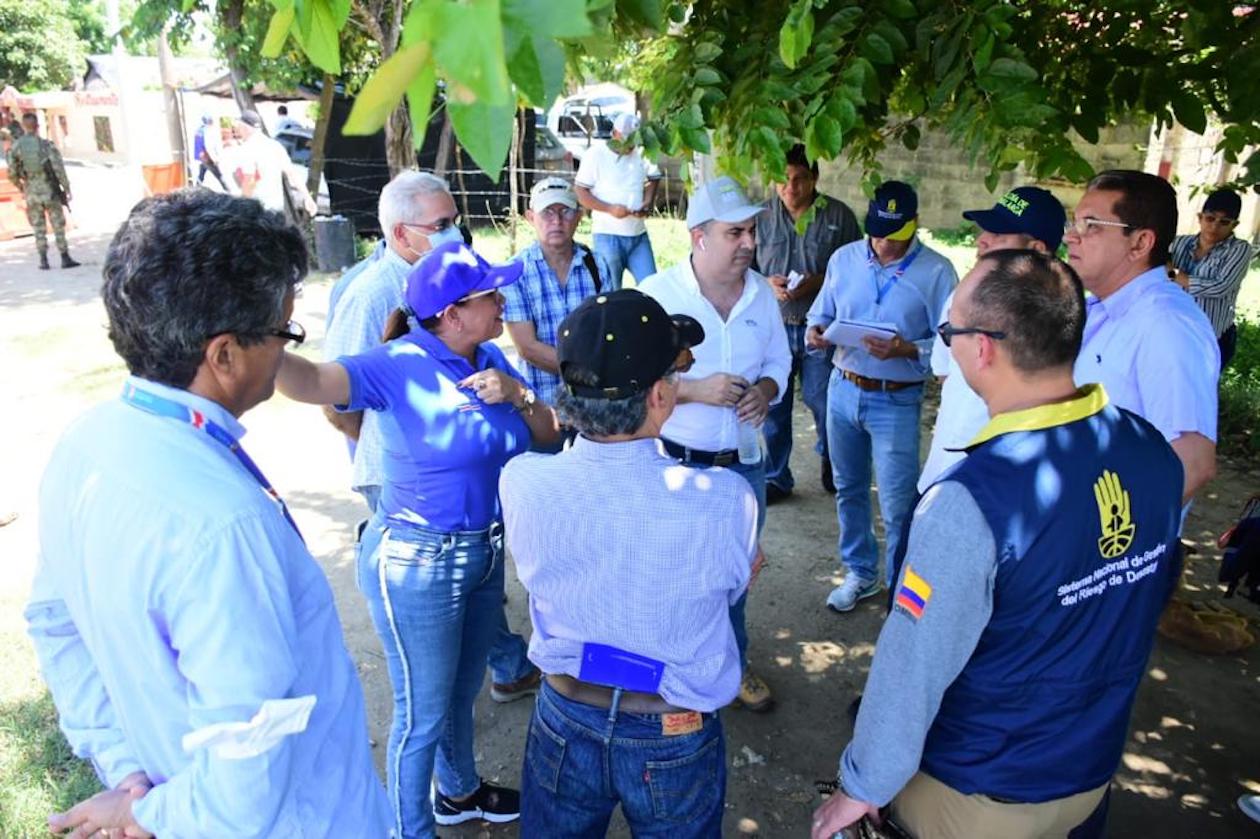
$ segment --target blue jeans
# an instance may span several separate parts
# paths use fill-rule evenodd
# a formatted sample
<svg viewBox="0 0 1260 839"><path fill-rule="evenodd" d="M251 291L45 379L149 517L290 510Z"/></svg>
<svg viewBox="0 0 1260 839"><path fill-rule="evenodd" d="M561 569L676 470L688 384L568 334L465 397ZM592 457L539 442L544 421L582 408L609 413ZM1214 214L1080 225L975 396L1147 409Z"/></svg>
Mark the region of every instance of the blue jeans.
<svg viewBox="0 0 1260 839"><path fill-rule="evenodd" d="M466 797L480 786L473 749L473 705L484 678L488 651L503 621L504 556L502 526L497 523L486 531L443 533L416 525L391 525L385 529L372 526L367 529L376 532L380 540L371 552L360 550L357 566L359 586L365 596L374 625L382 642L393 691L394 711L386 756L387 788L395 816L395 835L403 839L435 836L430 787L434 774L438 790L449 797Z"/></svg>
<svg viewBox="0 0 1260 839"><path fill-rule="evenodd" d="M604 836L613 810L619 802L631 832L638 839L680 839L721 836L726 781L725 744L719 716L705 713L699 732L663 737L661 715L629 713L584 705L565 698L544 684L535 704L524 757L520 835L524 839L578 839Z"/></svg>
<svg viewBox="0 0 1260 839"><path fill-rule="evenodd" d="M832 369L832 348L824 351L806 347L804 340L806 328L805 324L784 324L792 355L792 365L781 401L770 408L764 426L767 448L766 482L784 491L791 491L795 485L789 464L793 441L792 424L794 383L799 379L802 399L813 416L817 435L815 452L826 457L826 424L828 380Z"/></svg>
<svg viewBox="0 0 1260 839"><path fill-rule="evenodd" d="M649 235L645 232L636 236L624 236L609 234L593 234L593 250L605 259L610 269L611 277L603 278L602 291L612 291L621 289L624 270L628 267L638 284L657 272Z"/></svg>
<svg viewBox="0 0 1260 839"><path fill-rule="evenodd" d="M521 635L511 632L504 613L489 654L488 662L493 682L497 684L510 684L523 678L535 669L527 656L527 644ZM380 540L384 528L383 520L373 515L364 528L360 537L359 552L364 556L371 556ZM381 486L366 486L358 490L375 514L379 502Z"/></svg>
<svg viewBox="0 0 1260 839"><path fill-rule="evenodd" d="M839 558L848 571L866 582L878 577L877 545L873 528L870 482L873 461L885 536L885 580L891 586L893 563L907 516L911 515L919 469L919 425L923 387L917 386L891 392L862 390L834 369L829 383L827 431L834 479L837 488L836 501L840 532L838 543Z"/></svg>

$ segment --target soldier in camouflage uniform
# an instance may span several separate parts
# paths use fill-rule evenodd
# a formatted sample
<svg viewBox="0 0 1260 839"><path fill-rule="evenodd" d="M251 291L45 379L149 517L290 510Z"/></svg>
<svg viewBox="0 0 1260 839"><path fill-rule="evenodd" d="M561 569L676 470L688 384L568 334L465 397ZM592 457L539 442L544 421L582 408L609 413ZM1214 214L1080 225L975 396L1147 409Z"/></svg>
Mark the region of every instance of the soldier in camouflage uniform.
<svg viewBox="0 0 1260 839"><path fill-rule="evenodd" d="M27 113L23 117L24 134L15 141L9 154L9 179L24 192L28 220L34 231L41 269L49 269L45 215L51 224L61 256L61 268L72 268L81 264L70 257L65 232L65 220L61 204L68 205L71 197L68 180L59 151L52 143L38 136L38 121L35 115Z"/></svg>

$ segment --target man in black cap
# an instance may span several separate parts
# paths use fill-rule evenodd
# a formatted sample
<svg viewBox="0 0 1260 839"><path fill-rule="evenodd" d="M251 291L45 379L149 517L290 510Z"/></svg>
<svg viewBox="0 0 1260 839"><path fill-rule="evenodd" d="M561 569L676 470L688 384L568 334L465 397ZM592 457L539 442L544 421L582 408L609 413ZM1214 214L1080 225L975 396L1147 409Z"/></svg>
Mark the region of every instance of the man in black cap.
<svg viewBox="0 0 1260 839"><path fill-rule="evenodd" d="M687 467L666 454L658 437L677 400L678 373L691 366L691 347L705 339L701 324L686 316L670 317L654 299L626 289L586 299L560 326L557 351L562 380L555 404L565 423L581 432L571 448L555 456L525 454L508 462L500 482L506 532L521 581L529 593L533 627L529 657L546 675L530 727L522 776L522 836L602 835L618 802L634 834L707 837L721 834L726 772L723 734L717 710L733 700L740 688L740 660L728 610L741 596L755 573L757 502L748 482L731 470Z"/></svg>

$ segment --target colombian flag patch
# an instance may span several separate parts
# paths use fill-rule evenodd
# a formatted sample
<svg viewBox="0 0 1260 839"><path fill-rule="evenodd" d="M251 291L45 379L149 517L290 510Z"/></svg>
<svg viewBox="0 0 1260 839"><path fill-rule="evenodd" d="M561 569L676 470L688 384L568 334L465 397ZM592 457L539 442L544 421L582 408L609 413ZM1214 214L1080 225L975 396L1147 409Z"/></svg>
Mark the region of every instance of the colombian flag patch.
<svg viewBox="0 0 1260 839"><path fill-rule="evenodd" d="M926 581L915 573L911 567L907 566L902 582L895 599L895 605L901 608L917 621L921 616L931 596L932 588Z"/></svg>

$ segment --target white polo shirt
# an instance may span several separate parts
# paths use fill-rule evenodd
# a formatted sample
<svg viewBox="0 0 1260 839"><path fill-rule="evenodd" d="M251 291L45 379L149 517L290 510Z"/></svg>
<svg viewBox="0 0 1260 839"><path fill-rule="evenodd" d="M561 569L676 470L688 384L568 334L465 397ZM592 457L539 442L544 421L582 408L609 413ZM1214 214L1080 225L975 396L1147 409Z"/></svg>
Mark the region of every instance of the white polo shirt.
<svg viewBox="0 0 1260 839"><path fill-rule="evenodd" d="M605 145L590 148L582 158L575 181L577 185L590 189L594 196L605 203L622 205L633 211L643 209L645 181L658 179L662 176L657 166L644 158L639 147L626 154L618 154ZM593 211L592 216L592 233L625 236L637 236L647 231L644 220L636 215L618 219L605 212Z"/></svg>
<svg viewBox="0 0 1260 839"><path fill-rule="evenodd" d="M739 375L751 382L768 377L777 383L778 393L771 404L776 404L783 395L791 365L791 354L777 300L764 277L751 269L746 272L743 293L724 321L713 305L703 296L688 258L674 266L649 278L639 285L639 290L657 300L668 314L686 314L699 321L705 332L704 341L692 350L696 362L681 378L694 381L721 372ZM662 437L687 447L707 451L723 451L737 448L737 418L735 409L699 403L678 404L662 430Z"/></svg>
<svg viewBox="0 0 1260 839"><path fill-rule="evenodd" d="M952 449L960 449L973 439L989 420L988 409L982 398L970 388L951 352L938 335L933 342L931 357L932 374L946 377L942 386L940 404L934 427L929 451L917 485L918 492L922 493L949 467L965 456L965 452ZM946 321L954 293L950 293L942 309L940 322Z"/></svg>

